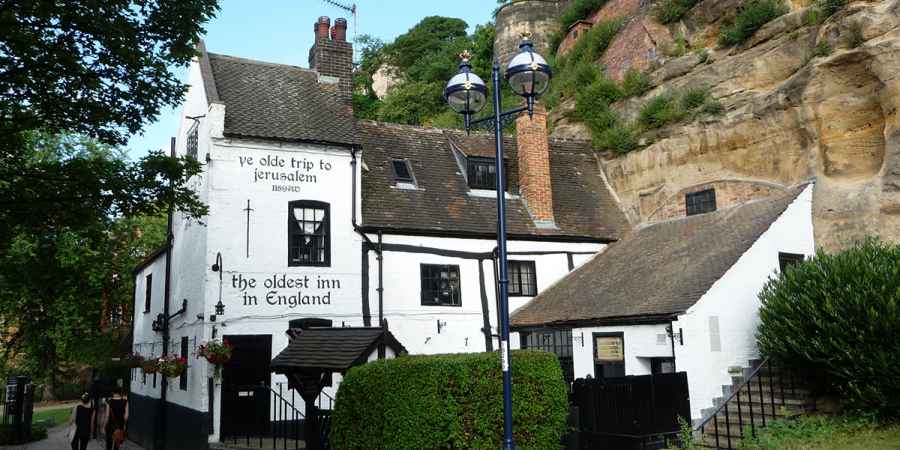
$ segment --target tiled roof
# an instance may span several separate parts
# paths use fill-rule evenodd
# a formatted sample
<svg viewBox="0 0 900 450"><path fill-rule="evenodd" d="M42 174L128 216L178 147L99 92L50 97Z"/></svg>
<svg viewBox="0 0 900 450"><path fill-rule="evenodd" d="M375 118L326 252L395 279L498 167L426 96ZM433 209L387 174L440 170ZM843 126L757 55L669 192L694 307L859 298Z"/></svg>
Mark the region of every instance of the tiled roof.
<svg viewBox="0 0 900 450"><path fill-rule="evenodd" d="M279 373L305 368L310 369L323 369L337 372L341 372L357 364L365 362L365 358L383 342L397 353L406 352L405 348L397 341L390 332L382 328L310 328L303 330L291 340L287 347L272 360L271 369Z"/></svg>
<svg viewBox="0 0 900 450"><path fill-rule="evenodd" d="M225 136L359 146L366 169L362 170L362 226L370 230L425 233L455 233L488 237L496 234L496 202L490 192L472 195L456 158L468 156L493 157L493 137L481 135L466 136L463 132L356 120L350 108L341 102L337 94L338 85L321 82L315 71L294 66L257 61L206 52L201 42L199 63L208 102L225 104ZM508 232L511 237L533 237L601 241L614 241L629 231L629 223L608 190L588 141L550 140L550 156L554 211L557 228L539 228L534 224L522 199L517 197L508 200ZM391 165L391 158L409 158L417 184L417 189L403 189L396 186ZM504 140L508 174L508 193L518 193L515 139L507 136Z"/></svg>
<svg viewBox="0 0 900 450"><path fill-rule="evenodd" d="M624 239L611 245L602 253L552 286L514 313L510 323L515 327L554 325L633 323L666 320L689 309L733 265L785 210L806 186L792 188L788 193L713 212L659 223L637 230Z"/></svg>
<svg viewBox="0 0 900 450"><path fill-rule="evenodd" d="M270 63L204 52L201 46L200 67L209 102L225 104L225 136L260 138L342 145L354 145L358 143L352 109L338 97L338 85L333 82L320 82L318 74L314 71L295 66Z"/></svg>
<svg viewBox="0 0 900 450"><path fill-rule="evenodd" d="M430 232L453 232L496 235L496 200L492 195L480 196L471 194L450 142L463 153L475 156L492 156L493 149L492 138L481 136L468 137L459 131L361 121L358 125L366 170L362 174L362 223L366 229ZM609 241L617 239L629 229L628 223L605 184L588 141L550 140L550 159L554 209L557 229L536 228L521 198L510 198L507 203L508 234L513 237L535 236ZM415 189L397 187L390 162L395 158L409 159L417 184ZM504 143L508 172L508 193L518 193L517 164L515 138L506 137Z"/></svg>

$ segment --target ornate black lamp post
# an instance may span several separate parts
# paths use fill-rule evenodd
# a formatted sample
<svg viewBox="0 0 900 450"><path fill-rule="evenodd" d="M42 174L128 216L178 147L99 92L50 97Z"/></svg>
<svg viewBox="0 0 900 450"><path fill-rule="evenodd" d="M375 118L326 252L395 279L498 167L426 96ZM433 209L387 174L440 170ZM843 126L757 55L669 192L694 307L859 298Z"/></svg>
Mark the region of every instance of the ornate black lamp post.
<svg viewBox="0 0 900 450"><path fill-rule="evenodd" d="M475 121L471 120L472 115L483 109L486 103L487 88L483 80L471 71L468 51L461 55L460 72L449 81L443 95L451 108L464 116L467 134L471 127L483 124L494 129L496 157L497 229L497 244L499 264L499 299L501 364L503 373L504 413L504 439L503 448L510 450L514 448L512 428L512 387L510 369L509 336L508 275L506 240L505 201L502 129L507 121L526 111L531 117L535 100L547 90L552 73L545 59L535 52L528 35L523 35L520 51L509 63L505 76L513 91L526 99L526 106L501 113L500 70L499 63L495 61L492 71L494 114L490 117Z"/></svg>

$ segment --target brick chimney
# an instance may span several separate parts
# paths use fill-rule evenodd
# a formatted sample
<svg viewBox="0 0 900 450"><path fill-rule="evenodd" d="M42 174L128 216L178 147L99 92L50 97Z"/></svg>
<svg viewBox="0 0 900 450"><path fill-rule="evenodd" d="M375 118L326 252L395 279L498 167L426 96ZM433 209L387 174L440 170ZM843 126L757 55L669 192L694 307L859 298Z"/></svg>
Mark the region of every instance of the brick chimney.
<svg viewBox="0 0 900 450"><path fill-rule="evenodd" d="M534 107L534 114L531 118L525 113L516 120L517 138L517 155L519 190L536 225L555 228L549 154L549 137L546 124L547 116L546 109L540 104L536 103Z"/></svg>
<svg viewBox="0 0 900 450"><path fill-rule="evenodd" d="M317 71L320 75L337 78L342 99L347 105L351 105L352 75L352 59L353 55L352 44L346 41L347 20L342 18L335 19L334 26L330 26L330 18L323 16L318 19L314 26L315 42L309 53L309 62L310 68Z"/></svg>

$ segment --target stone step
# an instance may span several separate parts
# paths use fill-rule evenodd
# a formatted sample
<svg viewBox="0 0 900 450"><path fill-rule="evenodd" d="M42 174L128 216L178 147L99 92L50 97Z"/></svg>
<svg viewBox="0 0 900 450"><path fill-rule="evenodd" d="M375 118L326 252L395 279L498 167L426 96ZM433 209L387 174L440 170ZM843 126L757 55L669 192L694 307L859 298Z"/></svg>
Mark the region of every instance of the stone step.
<svg viewBox="0 0 900 450"><path fill-rule="evenodd" d="M730 403L737 403L739 398L742 404L770 404L790 406L805 406L813 401L810 396L792 396L787 394L782 398L779 393L775 393L774 397L768 392L763 392L761 396L759 392L747 392L743 390L730 400Z"/></svg>
<svg viewBox="0 0 900 450"><path fill-rule="evenodd" d="M785 396L798 397L807 397L811 395L811 390L797 386L792 386L789 384L781 385L777 383L771 384L766 381L759 383L756 378L749 383L741 387L741 391L751 391L754 395L762 392L767 395L773 392L776 397L784 393ZM731 387L731 392L738 388L739 385L735 385Z"/></svg>
<svg viewBox="0 0 900 450"><path fill-rule="evenodd" d="M304 440L284 439L279 439L275 442L271 437L262 439L262 443L258 437L255 439L251 438L249 443L245 440L232 440L228 439L224 442L210 443L209 450L278 450L282 449L293 450L299 450L307 448Z"/></svg>

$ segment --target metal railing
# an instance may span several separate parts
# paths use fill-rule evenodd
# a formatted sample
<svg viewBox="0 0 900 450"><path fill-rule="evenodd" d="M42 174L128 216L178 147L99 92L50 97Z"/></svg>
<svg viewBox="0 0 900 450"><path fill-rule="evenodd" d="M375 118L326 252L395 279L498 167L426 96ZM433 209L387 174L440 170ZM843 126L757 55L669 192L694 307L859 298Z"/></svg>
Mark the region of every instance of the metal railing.
<svg viewBox="0 0 900 450"><path fill-rule="evenodd" d="M745 431L745 425L749 425L750 436L756 437L758 428L765 427L767 422L775 419L778 414L778 407L787 407L786 391L793 397L796 393L793 373L783 367L776 367L767 357L742 381L718 407L695 428L702 441L711 430L715 443L715 448L733 450L736 446L736 441L742 439ZM736 407L738 432L732 433L732 412L729 406ZM720 414L724 414L724 422L725 434L720 433L719 422ZM763 383L767 377L768 396L763 387ZM780 402L776 401L776 382L780 394L777 398ZM755 382L757 390L755 400L753 389ZM787 387L785 387L785 377L789 378ZM741 394L747 395L745 401Z"/></svg>
<svg viewBox="0 0 900 450"><path fill-rule="evenodd" d="M305 448L305 439L303 427L306 416L296 405L302 405L304 401L297 391L288 387L286 383L281 382L270 385L237 386L231 389L238 391L252 391L257 407L246 414L260 414L262 409L266 407L269 411L265 418L256 417L249 423L242 424L242 426L223 431L222 442L240 444L244 447L270 450L299 450ZM327 444L334 398L323 392L318 397L316 402L322 442Z"/></svg>

